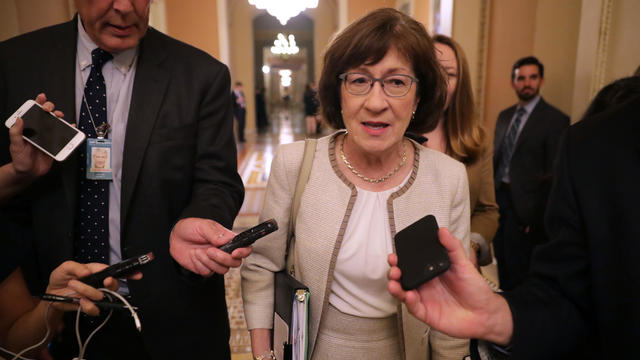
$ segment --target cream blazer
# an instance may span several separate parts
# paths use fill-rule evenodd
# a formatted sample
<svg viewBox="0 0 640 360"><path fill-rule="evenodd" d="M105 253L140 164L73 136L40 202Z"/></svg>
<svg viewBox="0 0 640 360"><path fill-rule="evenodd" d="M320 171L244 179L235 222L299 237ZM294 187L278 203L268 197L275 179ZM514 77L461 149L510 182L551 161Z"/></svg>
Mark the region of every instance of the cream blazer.
<svg viewBox="0 0 640 360"><path fill-rule="evenodd" d="M336 133L318 140L309 180L302 195L300 208L295 226L295 246L294 250L296 277L310 288L309 354L312 354L319 327L323 319L323 313L327 307L335 263L357 193L356 189L337 168L334 146ZM243 303L248 328L273 328L273 290L274 272L284 269L287 232L292 200L304 149L304 141L279 146L273 160L260 219L275 218L280 229L255 243L252 254L245 259L241 270ZM412 173L404 186L390 196L388 203L388 213L392 240L396 233L427 214L434 214L440 227L446 227L462 241L467 252L469 245L469 194L466 171L463 164L441 153L413 143L416 152ZM428 332L428 326L413 317L402 304L398 306L398 320L404 359L460 359L468 353L468 341L451 338L434 330Z"/></svg>

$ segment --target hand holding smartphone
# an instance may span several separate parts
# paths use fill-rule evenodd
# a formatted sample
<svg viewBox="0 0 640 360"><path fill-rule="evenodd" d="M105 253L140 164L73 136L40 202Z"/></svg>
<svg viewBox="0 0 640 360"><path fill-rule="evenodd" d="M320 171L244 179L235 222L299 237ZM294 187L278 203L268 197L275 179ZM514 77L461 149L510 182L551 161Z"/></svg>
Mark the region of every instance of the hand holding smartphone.
<svg viewBox="0 0 640 360"><path fill-rule="evenodd" d="M400 282L404 290L409 290L414 289L444 272L450 267L450 260L446 250L441 244L438 237L438 232L439 228L436 220L433 215L427 215L407 227L396 234L395 239L396 252L398 257L398 266L402 273Z"/></svg>
<svg viewBox="0 0 640 360"><path fill-rule="evenodd" d="M27 100L17 111L6 120L5 126L11 128L15 123L18 118L22 118L24 123L23 138L48 155L58 161L63 161L85 140L85 134L50 112L45 111L35 100Z"/></svg>

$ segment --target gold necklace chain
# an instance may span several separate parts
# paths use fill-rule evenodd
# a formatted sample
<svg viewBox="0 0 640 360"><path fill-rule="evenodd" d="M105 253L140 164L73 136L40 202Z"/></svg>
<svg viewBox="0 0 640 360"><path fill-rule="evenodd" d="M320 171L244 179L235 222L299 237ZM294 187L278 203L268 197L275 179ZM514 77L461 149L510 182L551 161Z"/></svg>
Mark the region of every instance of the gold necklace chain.
<svg viewBox="0 0 640 360"><path fill-rule="evenodd" d="M390 172L384 176L380 178L370 178L365 176L356 170L347 159L344 153L343 148L344 143L346 139L346 134L340 145L340 155L344 163L350 171L358 177L365 181L372 183L379 183L383 182L387 180L392 176L396 174L399 170L406 162L407 156L403 141L403 153L401 162Z"/></svg>

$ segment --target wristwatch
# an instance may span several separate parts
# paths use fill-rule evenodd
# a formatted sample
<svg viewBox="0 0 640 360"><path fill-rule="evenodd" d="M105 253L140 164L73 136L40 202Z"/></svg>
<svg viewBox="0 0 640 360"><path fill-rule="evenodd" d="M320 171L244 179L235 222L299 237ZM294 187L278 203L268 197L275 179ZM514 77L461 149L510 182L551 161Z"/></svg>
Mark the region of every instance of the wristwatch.
<svg viewBox="0 0 640 360"><path fill-rule="evenodd" d="M254 357L255 360L265 360L269 359L272 360L276 360L276 358L275 354L273 350L269 350L260 355Z"/></svg>
<svg viewBox="0 0 640 360"><path fill-rule="evenodd" d="M471 241L470 244L471 248L475 251L476 255L479 255L480 249L480 245L477 243L473 241Z"/></svg>

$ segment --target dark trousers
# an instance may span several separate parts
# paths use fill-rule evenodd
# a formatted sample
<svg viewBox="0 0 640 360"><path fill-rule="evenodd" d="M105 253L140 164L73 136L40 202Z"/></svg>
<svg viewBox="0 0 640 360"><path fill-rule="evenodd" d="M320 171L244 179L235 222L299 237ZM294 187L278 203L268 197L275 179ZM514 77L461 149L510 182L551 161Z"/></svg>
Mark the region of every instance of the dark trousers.
<svg viewBox="0 0 640 360"><path fill-rule="evenodd" d="M499 227L493 242L494 246L495 254L498 265L498 271L500 286L503 290L509 290L514 288L523 282L526 278L529 270L531 253L533 248L531 234L525 232L526 225L522 224L516 213L514 208L509 186L503 183L496 191L496 200L499 206L500 219L499 220Z"/></svg>
<svg viewBox="0 0 640 360"><path fill-rule="evenodd" d="M245 131L246 113L246 109L239 107L241 108L234 108L233 113L234 111L234 116L236 119L238 123L238 138L239 142L245 142L244 131Z"/></svg>
<svg viewBox="0 0 640 360"><path fill-rule="evenodd" d="M147 351L141 335L135 327L133 319L128 311L114 311L110 319L91 339L86 349L84 358L88 360L114 360L119 359L130 360L150 360L151 358ZM50 351L55 360L69 360L78 356L79 350L75 330L75 324L76 312L65 313L64 322L64 330L51 341ZM84 344L91 331L101 323L108 312L103 311L104 315L96 318L92 325L86 321L87 315L81 315L80 329L81 337ZM142 331L144 331L144 320L139 312L143 324Z"/></svg>

